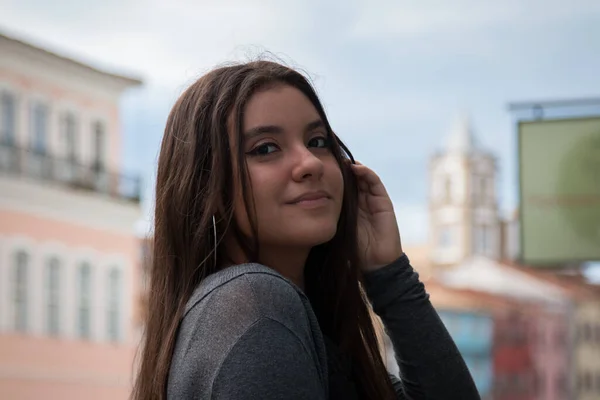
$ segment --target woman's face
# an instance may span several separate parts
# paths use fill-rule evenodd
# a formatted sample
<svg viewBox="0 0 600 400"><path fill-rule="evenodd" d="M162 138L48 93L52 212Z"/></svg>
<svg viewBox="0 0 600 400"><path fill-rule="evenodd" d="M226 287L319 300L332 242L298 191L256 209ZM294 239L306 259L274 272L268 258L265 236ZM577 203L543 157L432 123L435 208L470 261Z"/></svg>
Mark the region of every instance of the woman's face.
<svg viewBox="0 0 600 400"><path fill-rule="evenodd" d="M330 240L335 235L342 205L344 183L340 167L331 151L325 126L314 106L302 92L293 87L282 84L256 93L251 97L246 106L242 123L245 138L244 149L252 191L258 231L258 241L261 248L309 248ZM236 190L235 217L244 234L251 236L250 225L238 182Z"/></svg>

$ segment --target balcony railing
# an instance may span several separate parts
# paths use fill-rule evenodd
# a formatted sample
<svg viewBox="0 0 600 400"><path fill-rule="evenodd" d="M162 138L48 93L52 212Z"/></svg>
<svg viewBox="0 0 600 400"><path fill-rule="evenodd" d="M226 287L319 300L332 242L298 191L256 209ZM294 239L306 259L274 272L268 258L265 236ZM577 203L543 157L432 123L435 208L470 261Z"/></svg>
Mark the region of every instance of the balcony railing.
<svg viewBox="0 0 600 400"><path fill-rule="evenodd" d="M85 165L71 159L65 159L49 154L25 148L21 148L11 143L0 143L0 173L16 176L21 176L40 181L56 183L66 187L98 193L114 198L139 203L141 191L141 178L137 176L128 176L110 171L100 165Z"/></svg>

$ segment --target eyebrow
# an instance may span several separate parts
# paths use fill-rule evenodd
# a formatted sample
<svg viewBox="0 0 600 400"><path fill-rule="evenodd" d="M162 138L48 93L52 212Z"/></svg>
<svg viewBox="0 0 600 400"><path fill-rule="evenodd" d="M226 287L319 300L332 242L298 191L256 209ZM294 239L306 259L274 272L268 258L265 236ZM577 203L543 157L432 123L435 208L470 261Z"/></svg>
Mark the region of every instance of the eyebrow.
<svg viewBox="0 0 600 400"><path fill-rule="evenodd" d="M269 133L274 134L278 134L283 133L284 129L280 126L274 125L264 125L255 127L245 132L244 135L246 139L250 139L259 135ZM307 124L304 129L305 133L316 129L325 127L324 123L320 118Z"/></svg>

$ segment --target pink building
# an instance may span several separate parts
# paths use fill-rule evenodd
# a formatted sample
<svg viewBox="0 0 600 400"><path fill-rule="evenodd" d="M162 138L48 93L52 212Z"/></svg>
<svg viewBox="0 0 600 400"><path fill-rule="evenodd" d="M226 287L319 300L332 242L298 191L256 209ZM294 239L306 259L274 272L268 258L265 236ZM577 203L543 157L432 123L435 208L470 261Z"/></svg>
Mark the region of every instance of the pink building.
<svg viewBox="0 0 600 400"><path fill-rule="evenodd" d="M560 400L573 397L570 389L571 385L569 381L572 367L571 353L570 323L566 308L538 306L535 313L531 318L530 331L530 338L533 362L536 374L537 398L541 400Z"/></svg>
<svg viewBox="0 0 600 400"><path fill-rule="evenodd" d="M133 227L140 216L140 183L138 178L121 174L121 139L118 103L123 90L142 83L136 79L109 73L0 34L0 399L127 399L131 387L132 363L139 334L134 322L138 313L139 271L139 243Z"/></svg>
<svg viewBox="0 0 600 400"><path fill-rule="evenodd" d="M497 314L495 320L494 356L495 392L494 399L529 399L534 400L575 399L572 374L575 369L573 353L573 329L576 305L572 294L553 281L562 280L557 277L553 278L544 273L511 263L498 261L482 257L474 257L439 275L443 283L454 288L477 290L504 297L515 303L514 309L507 313Z"/></svg>

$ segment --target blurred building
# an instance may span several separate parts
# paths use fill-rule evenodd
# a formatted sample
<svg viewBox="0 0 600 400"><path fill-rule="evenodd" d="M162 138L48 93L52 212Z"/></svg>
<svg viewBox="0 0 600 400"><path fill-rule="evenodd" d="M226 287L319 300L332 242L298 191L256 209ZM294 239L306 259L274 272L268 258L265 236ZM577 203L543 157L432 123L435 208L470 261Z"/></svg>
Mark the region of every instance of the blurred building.
<svg viewBox="0 0 600 400"><path fill-rule="evenodd" d="M507 308L494 306L491 313L493 320L493 398L519 399L532 398L549 400L560 399L600 399L600 292L597 286L589 285L581 275L578 262L545 271L517 264L520 248L518 209L505 221L500 216L495 188L497 172L495 157L480 146L468 118L460 117L448 136L446 147L432 157L430 165L430 239L427 247L429 260L426 287L437 295L431 297L458 345L463 342L467 321L481 311L480 303L483 293L513 304ZM471 357L469 349L459 346L466 361ZM445 300L439 303L440 287L444 288ZM479 297L467 296L465 291L477 291ZM460 304L455 303L457 296L461 298Z"/></svg>
<svg viewBox="0 0 600 400"><path fill-rule="evenodd" d="M482 258L473 258L438 276L449 287L484 291L518 303L518 311L506 316L506 326L513 330L513 335L522 339L514 342L529 342L530 361L535 375L534 384L538 398L551 400L556 399L588 399L597 398L600 393L594 383L598 376L598 364L600 360L600 346L593 333L594 329L600 325L598 311L600 300L594 288L584 282L573 283L566 278L547 271L541 271L515 264ZM499 346L505 340L499 335L495 340L495 345ZM495 370L496 376L500 372Z"/></svg>
<svg viewBox="0 0 600 400"><path fill-rule="evenodd" d="M134 223L140 218L140 181L138 177L124 175L121 168L122 144L119 115L119 99L125 89L142 84L140 80L107 72L4 35L0 35L0 399L127 399L130 391L132 366L137 336L134 324L139 270L139 243L134 234Z"/></svg>
<svg viewBox="0 0 600 400"><path fill-rule="evenodd" d="M496 160L494 155L478 146L469 118L461 115L456 121L449 135L445 149L432 157L429 170L430 182L429 208L430 220L430 238L429 243L431 263L436 266L451 266L475 254L495 258L501 257L501 222L498 207L496 191Z"/></svg>
<svg viewBox="0 0 600 400"><path fill-rule="evenodd" d="M572 382L572 373L574 366L572 357L571 314L571 305L562 308L539 304L535 306L530 306L526 324L529 338L535 376L537 399L558 400L575 397L575 392Z"/></svg>
<svg viewBox="0 0 600 400"><path fill-rule="evenodd" d="M144 324L147 317L147 310L149 290L149 285L150 269L152 268L153 256L153 240L152 236L145 236L140 238L141 254L140 285L140 293L138 299L139 314L137 323L138 323L140 327Z"/></svg>
<svg viewBox="0 0 600 400"><path fill-rule="evenodd" d="M558 288L568 295L571 301L567 321L568 350L571 368L568 372L572 398L578 400L585 400L600 399L600 287L587 282L580 272L574 271L569 274L564 273L558 274L552 272L525 268L516 266L527 274ZM555 351L556 347L547 347L549 351ZM547 318L546 323L554 322Z"/></svg>
<svg viewBox="0 0 600 400"><path fill-rule="evenodd" d="M576 334L573 358L575 367L573 371L573 378L576 383L577 400L585 400L600 399L600 296L596 295L585 295L578 304L575 317Z"/></svg>
<svg viewBox="0 0 600 400"><path fill-rule="evenodd" d="M433 303L446 327L456 344L467 365L482 399L491 399L494 379L493 370L493 341L494 327L493 314L488 309L456 306L439 297L441 287L434 289L429 285ZM474 301L478 298L477 294L456 292L454 296L467 296Z"/></svg>
<svg viewBox="0 0 600 400"><path fill-rule="evenodd" d="M528 333L531 321L525 311L515 308L496 317L494 335L494 399L501 400L533 400L538 398L536 376L530 339Z"/></svg>

